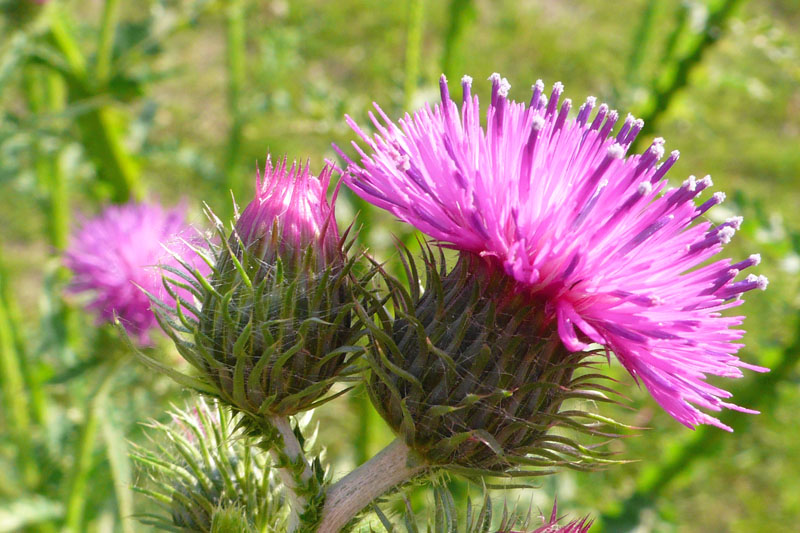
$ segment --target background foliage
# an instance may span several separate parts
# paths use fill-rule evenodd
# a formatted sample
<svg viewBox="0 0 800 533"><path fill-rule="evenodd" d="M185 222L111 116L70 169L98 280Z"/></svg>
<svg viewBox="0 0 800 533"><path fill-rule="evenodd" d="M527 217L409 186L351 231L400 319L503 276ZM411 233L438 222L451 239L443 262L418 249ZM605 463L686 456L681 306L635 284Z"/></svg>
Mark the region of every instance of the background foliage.
<svg viewBox="0 0 800 533"><path fill-rule="evenodd" d="M797 363L800 346L798 274L800 267L800 33L800 9L794 0L599 1L473 0L374 2L363 0L257 0L57 1L3 0L0 39L0 427L0 531L146 531L147 527L130 518L150 505L129 489L137 474L127 458L129 442L145 443L142 422L150 417L167 421L167 407L189 395L138 365L113 330L97 326L81 309L82 299L63 292L68 279L58 260L79 213L92 214L106 203L136 198L185 203L198 227L204 227L201 201L220 213L232 213L228 189L243 203L250 199L255 168L269 153L310 160L314 170L334 155L330 142L346 146L352 136L341 117L347 112L362 123L373 99L392 117L438 99L437 78L444 71L453 82L466 72L481 81L497 70L512 82L512 97L523 101L536 78L566 83L567 96L578 102L590 94L648 120L640 149L657 133L683 154L670 175L676 185L689 174L710 175L729 200L713 216L745 215L742 230L726 250L738 259L758 250L764 259L759 271L771 279L769 291L748 296L744 359L774 369L762 377L752 373L733 385L735 402L764 411L756 417L725 413L722 420L737 429L732 436L715 429L686 430L666 415L616 367L612 368L626 384L632 408L614 414L628 423L652 428L614 445L634 462L599 473L564 473L543 479L539 489L522 494L547 511L557 493L560 511L596 516L594 531L793 531L800 516L800 441L794 422L800 403ZM320 437L338 474L365 460L392 438L359 389L319 409ZM408 230L344 191L338 204L339 222L346 225L358 211L364 241L378 257L390 257L392 233L410 241ZM178 365L178 359L163 338L150 351ZM450 485L458 498L481 492L454 479ZM420 490L411 497L414 509L423 509L432 497ZM485 99L491 85L476 82L474 89Z"/></svg>

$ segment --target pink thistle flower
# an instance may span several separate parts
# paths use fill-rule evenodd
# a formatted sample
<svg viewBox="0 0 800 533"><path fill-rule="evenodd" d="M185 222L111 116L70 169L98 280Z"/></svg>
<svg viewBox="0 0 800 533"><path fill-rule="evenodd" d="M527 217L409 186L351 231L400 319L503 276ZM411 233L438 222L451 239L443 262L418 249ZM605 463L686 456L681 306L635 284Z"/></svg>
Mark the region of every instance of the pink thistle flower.
<svg viewBox="0 0 800 533"><path fill-rule="evenodd" d="M123 205L106 207L98 216L84 221L73 235L71 244L65 254L65 264L74 274L69 290L73 292L89 292L93 296L88 308L98 313L100 322L112 322L116 316L130 334L136 336L143 345L150 342L149 332L157 323L146 291L168 304L176 303L163 286L160 266L183 268L172 254L178 255L203 272L209 271L207 266L186 242L197 241L197 236L186 222L184 208L165 209L158 204L130 203ZM176 292L180 298L191 301L190 292L176 287Z"/></svg>
<svg viewBox="0 0 800 533"><path fill-rule="evenodd" d="M724 408L755 413L726 401L732 394L706 382L707 375L741 378L743 369L767 371L738 359L741 317L721 313L742 303L740 296L746 291L767 286L766 277L751 275L737 281L740 272L759 263L758 254L733 265L729 259L713 259L740 226L740 217L715 226L702 215L725 198L719 191L698 206L696 199L712 183L709 177L698 180L691 176L679 188L667 189L666 173L679 157L677 150L659 164L664 155L664 139L657 138L642 154L625 155L644 123L629 115L615 136L611 134L619 115L603 104L592 119L596 99L589 97L574 118L567 118L573 102L568 99L559 104L563 86L556 82L549 98L544 95L542 81L535 83L529 105L508 100L509 82L495 73L485 127L481 126L478 98L471 94L471 77L462 78L463 98L461 108L450 98L445 77L440 82L442 105L427 107L394 123L375 105L382 122L369 113L378 133L370 138L349 116L346 121L371 149L370 156L353 143L361 158L361 166L344 156L348 163L347 184L364 199L388 211L451 248L486 258L510 275L544 315L569 351L583 351L594 342L613 352L637 382L642 381L659 404L678 421L691 428L701 423L731 429L697 407L717 412Z"/></svg>
<svg viewBox="0 0 800 533"><path fill-rule="evenodd" d="M251 249L256 249L259 256L270 261L275 258L263 256L277 253L285 257L301 258L308 246L314 245L318 251L318 256L327 264L339 253L339 236L335 221L333 204L326 198L331 176L331 167L325 167L318 177L312 176L307 163L304 168L294 163L287 170L287 158L274 168L268 156L263 177L258 172L255 198L246 206L236 225L237 232L244 245ZM275 246L270 245L273 239Z"/></svg>

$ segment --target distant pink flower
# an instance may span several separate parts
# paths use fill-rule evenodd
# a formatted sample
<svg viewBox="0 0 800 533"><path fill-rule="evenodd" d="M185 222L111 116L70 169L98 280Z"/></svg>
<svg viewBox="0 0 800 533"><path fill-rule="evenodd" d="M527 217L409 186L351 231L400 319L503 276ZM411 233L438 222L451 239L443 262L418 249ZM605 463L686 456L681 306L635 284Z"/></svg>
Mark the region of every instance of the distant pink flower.
<svg viewBox="0 0 800 533"><path fill-rule="evenodd" d="M74 275L70 288L71 292L89 292L93 296L88 308L98 312L100 322L110 322L117 316L127 331L143 343L149 343L149 332L157 323L148 297L142 290L146 290L168 304L175 304L163 286L160 265L181 268L178 262L168 251L175 253L205 274L209 267L184 243L197 240L197 234L186 223L184 210L180 208L166 209L155 203L130 203L125 205L107 207L97 217L84 221L72 237L72 241L65 255L65 263ZM192 297L188 291L179 288L178 295L191 303Z"/></svg>
<svg viewBox="0 0 800 533"><path fill-rule="evenodd" d="M478 98L471 94L471 77L462 78L463 98L461 109L450 98L445 77L440 81L442 104L423 109L395 124L376 106L383 122L370 115L378 133L371 138L348 116L347 121L369 147L369 155L353 143L361 158L361 165L349 160L347 184L361 197L432 236L446 246L485 257L514 278L557 330L566 349L582 352L595 342L611 350L637 381L641 380L662 407L684 425L710 424L731 429L696 407L717 411L726 408L752 412L725 401L731 394L706 382L707 375L742 377L741 369L766 370L743 362L736 356L743 331L734 329L744 318L723 316L722 311L741 304L741 293L768 285L765 277L751 275L736 281L739 272L760 262L758 255L734 264L727 258L708 263L731 238L741 222L739 216L715 226L702 215L725 198L717 192L699 206L694 200L713 182L689 177L680 187L669 190L665 175L680 155L673 151L662 164L664 139L657 138L642 155L625 155L644 123L629 115L615 136L610 135L619 115L601 104L592 120L595 98L588 98L574 118L567 118L572 104L568 98L558 107L563 85L556 82L549 100L543 93L543 83L537 82L529 105L508 100L509 83L495 73L485 127L481 126Z"/></svg>
<svg viewBox="0 0 800 533"><path fill-rule="evenodd" d="M299 258L310 245L314 245L322 258L329 262L339 252L339 237L334 216L334 207L326 198L332 170L326 166L317 178L310 173L308 165L303 167L293 163L288 170L286 157L275 168L268 157L263 176L257 175L256 196L245 208L236 225L237 233L247 247L261 246L261 255L273 252L266 241L274 239L278 247L277 251L285 257L292 256ZM273 228L277 229L279 235L272 235Z"/></svg>

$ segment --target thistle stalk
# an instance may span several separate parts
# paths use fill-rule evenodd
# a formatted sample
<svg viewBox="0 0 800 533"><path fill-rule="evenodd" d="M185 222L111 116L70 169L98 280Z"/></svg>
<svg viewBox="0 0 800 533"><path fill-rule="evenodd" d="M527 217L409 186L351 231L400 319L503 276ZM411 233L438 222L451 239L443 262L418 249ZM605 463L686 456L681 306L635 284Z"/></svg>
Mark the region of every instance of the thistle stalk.
<svg viewBox="0 0 800 533"><path fill-rule="evenodd" d="M98 83L103 84L107 82L111 72L111 65L116 24L117 15L119 8L119 0L106 0L104 4L102 16L101 29L98 38L98 42L95 69L95 77Z"/></svg>
<svg viewBox="0 0 800 533"><path fill-rule="evenodd" d="M275 416L270 418L270 422L279 433L282 443L281 447L272 446L270 453L278 467L278 473L287 491L290 509L289 531L296 531L300 523L300 516L309 504L308 495L313 475L310 465L306 459L301 445L293 431L288 417Z"/></svg>
<svg viewBox="0 0 800 533"><path fill-rule="evenodd" d="M391 489L421 474L427 469L428 465L399 438L397 438L371 459L341 479L328 490L318 533L335 533L339 531L370 503Z"/></svg>
<svg viewBox="0 0 800 533"><path fill-rule="evenodd" d="M119 364L115 362L109 365L103 370L99 384L90 398L86 410L86 418L75 455L76 459L70 483L70 488L67 498L65 524L64 531L75 533L83 530L83 516L86 498L87 485L92 464L92 457L97 438L100 421L112 382Z"/></svg>

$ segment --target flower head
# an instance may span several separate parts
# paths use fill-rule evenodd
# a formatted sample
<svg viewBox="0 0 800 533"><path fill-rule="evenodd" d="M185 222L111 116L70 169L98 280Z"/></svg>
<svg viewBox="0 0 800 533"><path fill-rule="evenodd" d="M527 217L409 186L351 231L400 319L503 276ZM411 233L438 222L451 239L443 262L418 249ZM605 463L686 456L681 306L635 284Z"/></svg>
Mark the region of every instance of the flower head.
<svg viewBox="0 0 800 533"><path fill-rule="evenodd" d="M194 238L193 231L186 223L184 210L180 208L166 209L156 203L130 203L125 205L107 207L96 217L84 221L73 235L71 244L65 255L65 263L74 275L70 288L74 292L92 292L92 300L88 307L98 313L101 322L112 322L116 316L130 334L136 335L143 344L149 341L149 331L157 324L149 298L142 289L170 303L174 303L174 299L163 287L159 265L178 267L178 262L172 254L185 257L199 267L205 266L194 253L190 253L186 241ZM177 295L182 298L190 298L187 291L177 288Z"/></svg>
<svg viewBox="0 0 800 533"><path fill-rule="evenodd" d="M198 390L218 398L246 415L253 428L261 428L267 415L289 416L313 408L326 399L326 395L335 382L356 369L351 363L363 350L355 345L363 327L351 318L354 299L351 286L356 280L351 271L356 258L348 258L337 231L333 208L326 195L331 173L327 166L317 179L307 169L294 165L288 169L285 159L274 169L268 159L264 177L258 175L256 195L239 217L232 232L215 218L218 243L209 247L210 273L182 272L178 275L203 307L195 316L186 317L179 306L172 310L159 306L158 315L186 360L198 371L199 376L183 376L182 384L189 382Z"/></svg>
<svg viewBox="0 0 800 533"><path fill-rule="evenodd" d="M643 122L629 115L615 135L611 134L619 116L603 103L592 118L596 99L590 97L570 119L571 100L560 101L563 85L556 82L549 98L544 95L542 81L535 83L529 105L508 100L509 82L495 73L485 127L481 125L478 98L471 94L471 77L462 78L462 109L450 98L445 77L440 80L442 104L425 108L395 124L375 105L383 123L370 114L378 133L370 138L347 116L348 123L371 149L370 155L354 143L362 164L349 160L347 183L357 194L438 240L445 246L484 257L516 282L516 290L525 294L570 351L586 351L593 342L611 350L637 381L641 380L663 408L687 427L708 423L729 429L715 418L698 410L744 409L725 401L731 394L706 382L707 375L741 377L741 369L766 370L743 362L736 356L742 331L734 329L744 318L725 316L721 312L741 303L740 295L748 290L766 287L767 279L752 275L737 281L739 272L758 263L758 255L734 264L728 259L713 259L740 226L740 217L715 226L702 215L725 198L718 192L699 205L696 200L712 181L690 177L678 188L668 189L665 174L679 157L674 151L664 161L664 139L657 138L642 154L626 155Z"/></svg>
<svg viewBox="0 0 800 533"><path fill-rule="evenodd" d="M257 175L256 196L243 211L236 225L237 232L243 243L252 250L253 246L262 257L266 254L278 254L284 257L288 256L301 257L308 246L314 245L318 251L318 256L329 262L335 256L340 241L335 221L333 204L327 200L327 191L331 175L330 167L326 167L318 178L310 174L308 164L304 167L293 164L287 170L287 158L274 168L268 157L263 176ZM264 257L267 261L273 258Z"/></svg>

